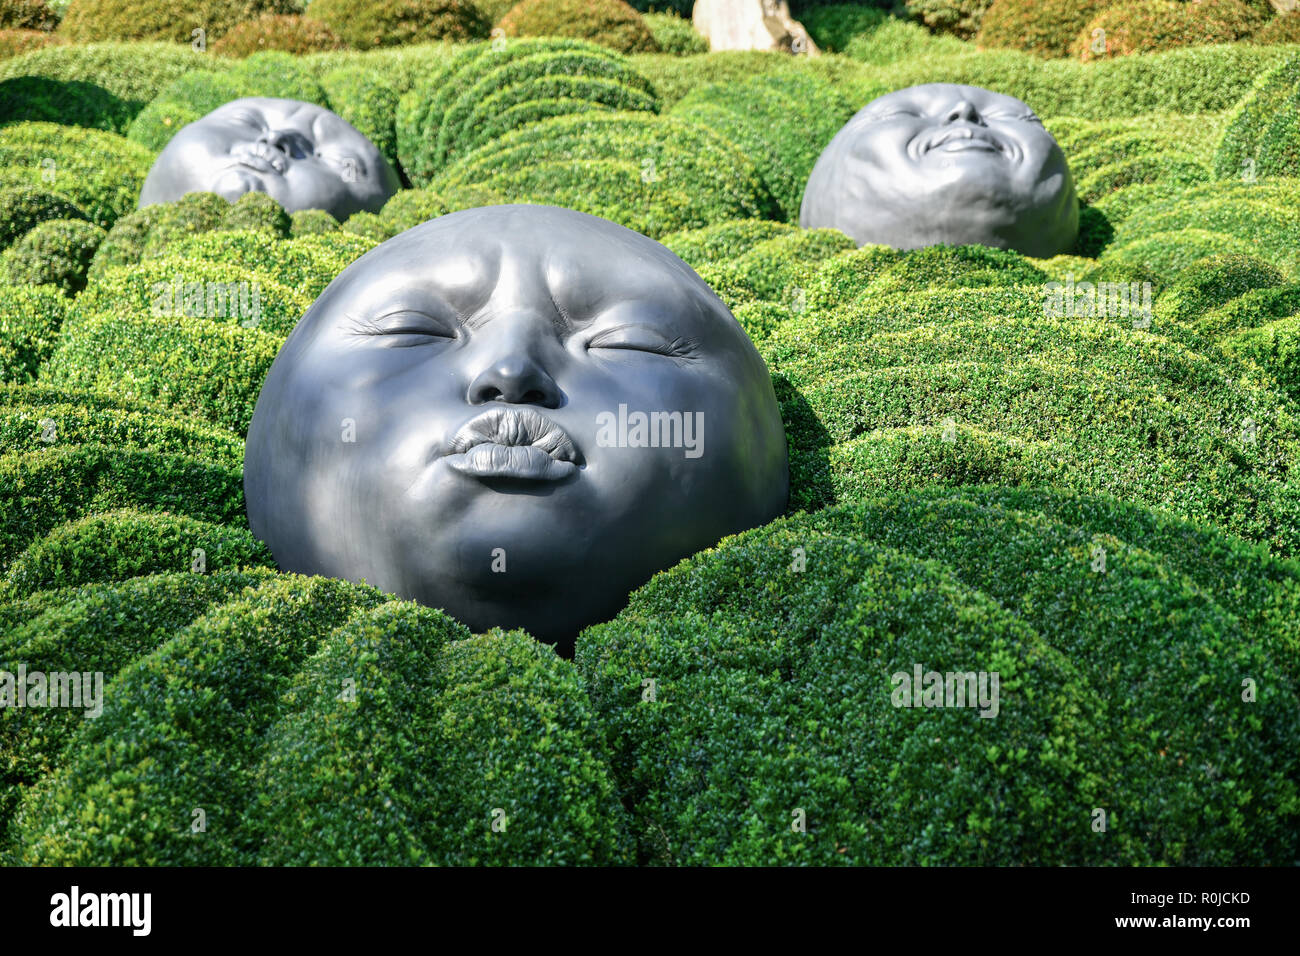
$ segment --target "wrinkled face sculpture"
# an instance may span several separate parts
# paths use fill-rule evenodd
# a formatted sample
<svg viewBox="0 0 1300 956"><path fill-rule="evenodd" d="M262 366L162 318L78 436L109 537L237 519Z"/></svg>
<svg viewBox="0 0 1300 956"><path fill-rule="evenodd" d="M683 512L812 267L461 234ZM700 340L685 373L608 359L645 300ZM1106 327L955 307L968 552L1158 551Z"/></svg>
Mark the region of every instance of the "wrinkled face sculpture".
<svg viewBox="0 0 1300 956"><path fill-rule="evenodd" d="M245 486L250 524L285 570L357 580L446 611L476 630L519 626L567 651L580 627L612 616L650 575L730 534L767 522L784 511L788 486L784 429L766 366L740 326L705 283L683 262L657 242L603 219L556 207L509 205L461 211L413 228L373 249L342 272L308 310L278 354L261 391L246 443Z"/></svg>
<svg viewBox="0 0 1300 956"><path fill-rule="evenodd" d="M244 98L226 104L180 130L158 156L143 185L139 206L173 201L190 192L211 191L233 202L248 191L266 192L289 212L320 208L343 220L357 211L378 212L401 183L376 146L338 115L315 104L286 99Z"/></svg>
<svg viewBox="0 0 1300 956"><path fill-rule="evenodd" d="M803 199L800 221L804 228L833 227L859 242L909 249L938 244L978 244L1011 249L1036 257L1048 257L1071 250L1078 232L1078 210L1072 179L1062 150L1029 107L1020 100L977 87L949 84L926 84L878 97L855 115L825 149L812 171Z"/></svg>

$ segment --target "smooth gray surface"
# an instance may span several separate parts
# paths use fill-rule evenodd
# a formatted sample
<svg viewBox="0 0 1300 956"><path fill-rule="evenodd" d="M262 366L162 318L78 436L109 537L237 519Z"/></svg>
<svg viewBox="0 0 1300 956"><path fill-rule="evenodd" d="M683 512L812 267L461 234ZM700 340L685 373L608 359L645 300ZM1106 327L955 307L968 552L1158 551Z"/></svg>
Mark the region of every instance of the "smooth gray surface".
<svg viewBox="0 0 1300 956"><path fill-rule="evenodd" d="M556 207L508 205L461 211L415 227L368 252L337 277L298 323L267 375L248 434L244 481L250 525L285 570L358 580L447 611L475 630L519 626L567 651L580 627L612 616L651 574L734 533L766 522L783 512L789 491L784 430L768 371L747 335L708 286L678 257L653 240L603 219ZM610 447L618 429L601 432L622 405L632 412L702 413L702 447L652 447ZM354 423L355 441L345 442L346 419Z"/></svg>
<svg viewBox="0 0 1300 956"><path fill-rule="evenodd" d="M143 185L138 207L173 201L190 192L207 191L216 193L233 202L249 191L266 192L290 213L306 209L323 209L342 221L356 211L377 212L400 187L397 175L374 144L338 115L315 104L286 99L244 98L224 105L181 129L159 154Z"/></svg>
<svg viewBox="0 0 1300 956"><path fill-rule="evenodd" d="M936 83L907 88L877 98L857 113L822 152L810 176L801 207L800 225L806 228L837 228L859 243L910 249L939 244L977 244L1016 250L1027 255L1044 258L1071 251L1078 232L1078 210L1074 186L1063 152L1029 107L1020 100L977 87Z"/></svg>

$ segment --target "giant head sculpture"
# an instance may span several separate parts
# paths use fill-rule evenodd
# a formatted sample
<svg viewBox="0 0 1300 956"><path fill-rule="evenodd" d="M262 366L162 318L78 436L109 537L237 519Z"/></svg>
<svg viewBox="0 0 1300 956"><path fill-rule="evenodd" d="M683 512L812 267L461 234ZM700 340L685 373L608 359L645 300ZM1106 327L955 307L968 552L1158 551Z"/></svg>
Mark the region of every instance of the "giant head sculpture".
<svg viewBox="0 0 1300 956"><path fill-rule="evenodd" d="M344 270L309 308L278 354L261 391L246 443L245 486L250 525L285 570L357 580L447 611L474 629L522 626L541 639L568 647L579 628L617 613L629 593L656 572L732 533L764 523L783 512L789 488L784 430L767 368L742 328L708 286L678 257L651 239L600 218L551 206L505 205L457 212L415 227L371 250Z"/></svg>
<svg viewBox="0 0 1300 956"><path fill-rule="evenodd" d="M938 244L978 244L1015 250L1030 256L1049 257L1070 251L1078 233L1078 210L1073 182L1062 150L1031 109L1021 100L977 87L937 83L906 88L877 98L856 114L823 151L808 179L799 220L804 228L834 227L859 242L909 249Z"/></svg>
<svg viewBox="0 0 1300 956"><path fill-rule="evenodd" d="M177 132L158 156L143 185L138 206L174 201L190 191L215 192L232 202L251 190L268 193L288 212L320 208L343 220L357 211L377 212L401 186L396 174L375 145L338 115L315 104L286 99L246 98L227 103Z"/></svg>

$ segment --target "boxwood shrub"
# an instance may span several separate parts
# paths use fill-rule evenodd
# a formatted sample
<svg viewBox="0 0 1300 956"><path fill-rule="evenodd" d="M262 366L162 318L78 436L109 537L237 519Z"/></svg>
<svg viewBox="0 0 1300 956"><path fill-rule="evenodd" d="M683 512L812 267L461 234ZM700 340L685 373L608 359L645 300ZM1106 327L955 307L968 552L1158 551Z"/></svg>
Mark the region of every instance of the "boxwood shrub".
<svg viewBox="0 0 1300 956"><path fill-rule="evenodd" d="M1246 38L1261 28L1274 13L1270 5L1241 0L1198 0L1194 3L1165 0L1129 0L1100 10L1085 25L1074 42L1073 52L1083 61L1107 57L1156 52L1182 46L1229 43Z"/></svg>
<svg viewBox="0 0 1300 956"><path fill-rule="evenodd" d="M1293 53L1260 76L1252 89L1240 101L1230 115L1214 157L1214 171L1219 177L1249 179L1259 176L1300 176L1300 161L1297 150L1300 135L1294 117L1300 98L1300 53Z"/></svg>
<svg viewBox="0 0 1300 956"><path fill-rule="evenodd" d="M395 601L358 616L329 635L283 697L275 724L267 732L255 778L256 795L243 818L243 842L256 847L261 865L567 865L628 863L632 846L591 707L576 674L550 650L520 631L472 637L438 612ZM357 690L353 700L338 699L350 680Z"/></svg>
<svg viewBox="0 0 1300 956"><path fill-rule="evenodd" d="M22 285L54 285L70 295L84 288L88 269L95 252L107 233L99 226L81 219L54 219L40 223L14 244L3 256L3 265L10 283Z"/></svg>
<svg viewBox="0 0 1300 956"><path fill-rule="evenodd" d="M563 206L607 218L654 238L675 231L738 218L764 218L772 212L772 201L753 163L733 144L704 127L646 113L589 112L546 120L518 129L462 157L432 184L436 191L468 185L487 188L509 202L531 202Z"/></svg>
<svg viewBox="0 0 1300 956"><path fill-rule="evenodd" d="M121 217L113 226L97 251L89 274L93 277L110 267L137 263L143 259L166 254L175 242L185 236L217 229L230 211L230 203L216 193L187 193L175 202L151 204Z"/></svg>
<svg viewBox="0 0 1300 956"><path fill-rule="evenodd" d="M119 580L148 574L190 571L196 573L230 571L250 566L274 569L275 565L264 545L255 539L247 527L217 525L188 517L129 509L122 509L86 516L57 527L29 546L9 564L0 587L7 600L43 590Z"/></svg>
<svg viewBox="0 0 1300 956"><path fill-rule="evenodd" d="M98 314L65 328L40 377L56 385L100 391L132 401L149 401L220 425L240 435L246 433L261 385L285 334L182 315L154 315L146 314Z"/></svg>
<svg viewBox="0 0 1300 956"><path fill-rule="evenodd" d="M74 42L91 42L109 40L166 40L190 43L193 29L203 28L207 41L216 40L240 23L255 18L262 13L294 13L292 0L182 0L162 6L143 0L70 0L58 29Z"/></svg>
<svg viewBox="0 0 1300 956"><path fill-rule="evenodd" d="M54 30L58 24L58 17L43 0L4 0L0 5L0 28L37 30L46 32Z"/></svg>
<svg viewBox="0 0 1300 956"><path fill-rule="evenodd" d="M0 564L6 565L22 550L58 525L96 511L129 507L167 511L219 524L243 522L244 506L241 468L153 450L125 448L89 443L70 445L56 443L41 450L0 455L0 489L12 506L0 514Z"/></svg>
<svg viewBox="0 0 1300 956"><path fill-rule="evenodd" d="M33 671L104 673L105 688L120 670L165 642L215 604L221 605L248 587L264 582L270 575L265 572L217 572L201 575L187 571L77 589L54 590L5 606L34 612L11 628L0 628L0 666L12 671L20 661ZM71 708L0 709L0 856L5 860L10 841L6 839L9 822L24 793L60 763L60 755L86 722L82 712Z"/></svg>
<svg viewBox="0 0 1300 956"><path fill-rule="evenodd" d="M1070 55L1079 32L1096 13L1112 5L1113 0L994 0L982 18L976 41L981 47L1001 47L1020 50L1046 57L1064 57Z"/></svg>
<svg viewBox="0 0 1300 956"><path fill-rule="evenodd" d="M0 249L6 248L40 223L51 220L75 219L86 220L85 213L62 194L33 186L20 185L0 187Z"/></svg>
<svg viewBox="0 0 1300 956"><path fill-rule="evenodd" d="M309 15L327 26L350 46L362 50L390 46L400 46L443 39L462 42L487 36L490 25L476 6L466 0L377 0L360 7L348 0L311 0Z"/></svg>
<svg viewBox="0 0 1300 956"><path fill-rule="evenodd" d="M291 214L290 219L290 233L294 238L338 232L340 223L331 215L323 210L300 210Z"/></svg>
<svg viewBox="0 0 1300 956"><path fill-rule="evenodd" d="M805 308L809 287L822 261L836 254L855 247L854 241L836 229L805 230L765 240L737 258L700 267L700 274L731 309L756 300L768 300L798 311Z"/></svg>
<svg viewBox="0 0 1300 956"><path fill-rule="evenodd" d="M450 162L501 135L539 119L594 109L658 111L654 89L619 54L580 40L526 39L511 42L500 48L490 43L464 47L400 99L396 124L398 154L403 168L414 185L428 185Z"/></svg>
<svg viewBox="0 0 1300 956"><path fill-rule="evenodd" d="M710 52L708 42L696 31L691 20L670 12L643 13L643 19L659 49L664 53L683 56Z"/></svg>
<svg viewBox="0 0 1300 956"><path fill-rule="evenodd" d="M844 100L829 83L809 73L777 77L760 77L742 83L706 86L689 94L669 111L669 115L703 125L731 140L753 160L778 207L781 219L797 223L804 187L815 163L827 144L855 111L854 105Z"/></svg>
<svg viewBox="0 0 1300 956"><path fill-rule="evenodd" d="M320 81L331 109L369 139L395 169L400 169L397 146L396 118L399 93L375 75L374 71L359 67L344 67L327 72Z"/></svg>
<svg viewBox="0 0 1300 956"><path fill-rule="evenodd" d="M320 51L343 48L343 42L328 26L310 17L294 14L265 13L255 19L241 22L227 32L211 46L211 51L219 56L242 57L268 50L278 50L297 55Z"/></svg>
<svg viewBox="0 0 1300 956"><path fill-rule="evenodd" d="M16 56L30 51L65 42L63 38L57 34L42 30L0 28L0 59Z"/></svg>
<svg viewBox="0 0 1300 956"><path fill-rule="evenodd" d="M52 189L69 200L97 225L108 228L120 217L135 208L143 182L154 159L153 153L116 134L47 122L23 122L0 128L0 184L29 186L40 189Z"/></svg>
<svg viewBox="0 0 1300 956"><path fill-rule="evenodd" d="M53 286L17 286L0 282L0 382L19 383L33 380L40 365L51 355L57 340L57 334L66 313L67 301L61 290Z"/></svg>
<svg viewBox="0 0 1300 956"><path fill-rule="evenodd" d="M1124 539L1122 523L1084 529L965 490L893 498L790 518L730 539L652 579L616 619L580 635L576 661L601 715L644 860L682 863L963 864L1290 862L1296 852L1296 728L1295 688L1275 661L1267 634L1256 634L1160 555ZM895 673L911 675L921 671L996 672L1000 677L998 716L981 721L975 708L894 706ZM1243 675L1254 675L1268 694L1243 702ZM1236 553L1233 571L1268 561L1262 553ZM1105 839L1091 829L1095 807L1109 815ZM1105 551L1106 573L1093 571L1098 546Z"/></svg>
<svg viewBox="0 0 1300 956"><path fill-rule="evenodd" d="M623 53L659 52L660 48L649 28L638 12L622 0L521 0L499 19L497 26L506 37L540 37L561 36L587 40Z"/></svg>
<svg viewBox="0 0 1300 956"><path fill-rule="evenodd" d="M662 237L660 241L695 269L717 262L724 262L739 257L764 241L776 237L796 234L797 226L760 218L723 222L695 229L681 231Z"/></svg>

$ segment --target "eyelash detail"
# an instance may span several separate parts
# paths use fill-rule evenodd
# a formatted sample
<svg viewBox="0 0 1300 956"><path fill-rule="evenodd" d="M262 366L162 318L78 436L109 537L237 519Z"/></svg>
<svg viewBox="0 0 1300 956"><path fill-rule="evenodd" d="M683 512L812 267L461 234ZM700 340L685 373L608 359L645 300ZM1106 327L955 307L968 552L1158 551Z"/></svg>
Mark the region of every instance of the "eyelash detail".
<svg viewBox="0 0 1300 956"><path fill-rule="evenodd" d="M393 342L393 347L409 347L421 344L427 344L428 340L454 340L460 337L459 332L445 327L435 318L425 313L416 313L411 310L403 310L380 316L375 319L364 319L348 315L352 333L364 336L386 336L418 338L427 342ZM387 326L381 324L385 319L402 315L418 315L428 320L428 324L399 324Z"/></svg>
<svg viewBox="0 0 1300 956"><path fill-rule="evenodd" d="M670 341L642 344L632 344L624 342L615 342L611 344L600 344L601 335L588 343L587 348L617 351L636 351L662 355L672 358L693 359L698 356L698 343L680 336Z"/></svg>

